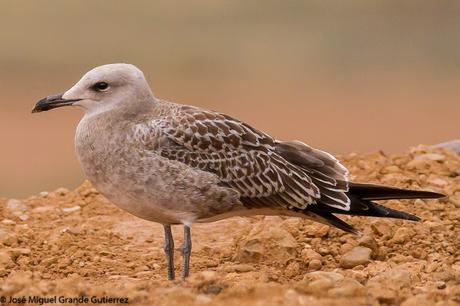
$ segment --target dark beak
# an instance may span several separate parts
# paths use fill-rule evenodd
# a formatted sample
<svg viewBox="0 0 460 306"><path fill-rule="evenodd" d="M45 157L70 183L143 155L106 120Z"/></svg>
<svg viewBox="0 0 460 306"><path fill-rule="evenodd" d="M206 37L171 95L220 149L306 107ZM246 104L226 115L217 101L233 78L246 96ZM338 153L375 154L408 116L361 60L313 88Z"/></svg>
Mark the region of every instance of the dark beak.
<svg viewBox="0 0 460 306"><path fill-rule="evenodd" d="M75 101L79 101L82 99L63 99L62 97L63 93L52 95L44 98L37 102L33 110L32 109L32 113L35 113L45 111L59 107L72 105Z"/></svg>

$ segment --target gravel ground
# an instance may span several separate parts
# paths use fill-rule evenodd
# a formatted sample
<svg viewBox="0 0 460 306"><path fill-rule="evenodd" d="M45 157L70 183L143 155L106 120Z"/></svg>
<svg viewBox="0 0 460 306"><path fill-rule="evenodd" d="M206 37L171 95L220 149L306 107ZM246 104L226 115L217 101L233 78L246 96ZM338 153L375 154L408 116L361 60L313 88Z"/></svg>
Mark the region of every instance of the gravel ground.
<svg viewBox="0 0 460 306"><path fill-rule="evenodd" d="M136 218L122 211L101 196L86 182L74 191L61 188L22 200L0 198L0 296L8 297L56 297L59 305L59 297L95 296L103 302L105 297L126 297L131 305L377 305L460 305L460 158L450 151L417 147L402 155L388 156L381 152L363 155L353 154L341 158L350 169L353 180L444 192L450 197L442 200L386 201L386 205L416 214L422 218L421 222L359 217L342 217L362 231L362 236L354 236L323 225L300 219L275 217L233 218L209 224L197 224L192 227L193 247L191 265L191 277L186 281L177 280L173 282L166 281L162 226ZM176 247L176 269L180 269L180 246L182 242L182 227L175 227Z"/></svg>

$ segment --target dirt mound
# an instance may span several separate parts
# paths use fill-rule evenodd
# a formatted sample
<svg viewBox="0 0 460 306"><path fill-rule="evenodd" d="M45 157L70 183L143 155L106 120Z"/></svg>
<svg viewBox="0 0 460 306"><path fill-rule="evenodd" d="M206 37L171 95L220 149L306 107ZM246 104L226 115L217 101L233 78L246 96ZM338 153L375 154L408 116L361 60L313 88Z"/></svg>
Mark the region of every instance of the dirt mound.
<svg viewBox="0 0 460 306"><path fill-rule="evenodd" d="M387 156L381 152L364 155L354 154L341 158L350 170L353 180L437 191L447 194L449 198L440 200L386 201L386 205L413 213L422 218L422 222L356 217L342 217L362 231L363 235L358 237L306 220L276 217L234 218L208 224L197 224L192 227L193 246L190 278L186 281L167 282L163 245L162 226L141 220L122 211L101 196L86 182L74 192L63 188L49 193L45 192L24 200L0 199L0 278L0 296L79 297L127 297L130 304L157 305L276 305L284 303L291 305L418 305L457 305L460 301L460 158L452 152L418 147L403 155ZM176 248L181 247L182 227L175 227ZM176 268L180 269L180 251L176 249Z"/></svg>

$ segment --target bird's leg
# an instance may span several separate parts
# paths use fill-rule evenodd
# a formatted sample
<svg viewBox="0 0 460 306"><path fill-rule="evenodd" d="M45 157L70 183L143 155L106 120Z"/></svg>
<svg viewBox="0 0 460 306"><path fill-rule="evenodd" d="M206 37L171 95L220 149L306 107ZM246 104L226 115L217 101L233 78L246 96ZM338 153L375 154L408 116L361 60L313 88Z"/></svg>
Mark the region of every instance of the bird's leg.
<svg viewBox="0 0 460 306"><path fill-rule="evenodd" d="M164 250L166 255L167 265L168 276L168 280L174 280L175 278L174 265L174 242L171 230L171 226L169 224L165 224L164 227L165 237L165 241Z"/></svg>
<svg viewBox="0 0 460 306"><path fill-rule="evenodd" d="M186 225L184 225L184 241L182 247L183 265L182 278L184 279L189 276L189 267L191 250L192 246L191 237L190 226Z"/></svg>

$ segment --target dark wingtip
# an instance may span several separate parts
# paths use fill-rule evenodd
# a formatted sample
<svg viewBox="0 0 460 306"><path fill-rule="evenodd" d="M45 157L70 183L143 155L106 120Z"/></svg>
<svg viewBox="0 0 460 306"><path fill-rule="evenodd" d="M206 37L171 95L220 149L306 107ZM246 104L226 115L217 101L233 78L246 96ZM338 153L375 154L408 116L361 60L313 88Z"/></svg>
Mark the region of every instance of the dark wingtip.
<svg viewBox="0 0 460 306"><path fill-rule="evenodd" d="M355 196L360 199L367 200L379 200L402 199L435 199L447 197L445 195L440 193L431 191L419 190L407 189L382 185L369 184L361 183L356 183L352 182L349 186L350 186L349 194L353 194Z"/></svg>
<svg viewBox="0 0 460 306"><path fill-rule="evenodd" d="M447 198L448 196L444 194L436 192L426 191L422 191L425 196L424 198L430 199L434 199Z"/></svg>
<svg viewBox="0 0 460 306"><path fill-rule="evenodd" d="M406 215L406 219L405 217L404 220L415 221L419 221L422 219L418 217L418 216L406 213L407 217Z"/></svg>

